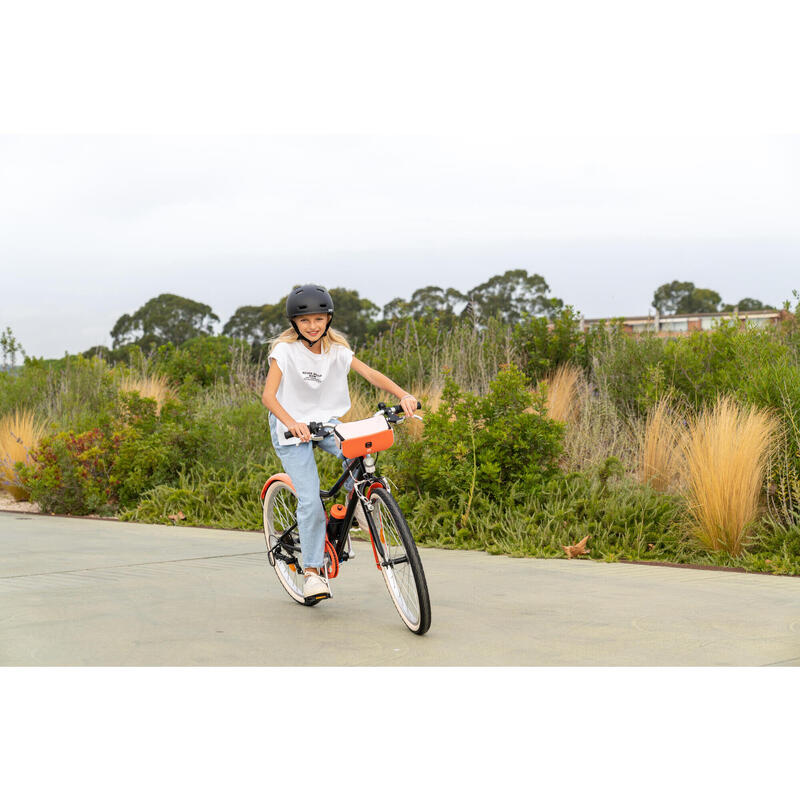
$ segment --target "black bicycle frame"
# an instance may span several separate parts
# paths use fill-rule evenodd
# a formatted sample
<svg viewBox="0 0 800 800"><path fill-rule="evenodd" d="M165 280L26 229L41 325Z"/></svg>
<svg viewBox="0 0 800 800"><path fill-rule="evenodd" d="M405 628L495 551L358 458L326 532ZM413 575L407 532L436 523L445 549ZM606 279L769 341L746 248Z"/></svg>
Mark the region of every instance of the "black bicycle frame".
<svg viewBox="0 0 800 800"><path fill-rule="evenodd" d="M328 490L320 490L320 499L324 507L324 500L334 497L341 489L348 477L352 476L355 483L367 479L368 474L364 465L363 456L360 456L350 462L332 488ZM351 524L357 505L360 501L358 494L354 491L347 505L343 524L341 530L345 532L336 542L332 542L335 548L340 563L348 559L345 549ZM370 536L378 551L381 561L385 561L386 557L379 537L374 529L374 522L370 513L366 516L370 531ZM374 483L379 483L385 486L383 479L375 473L372 477Z"/></svg>

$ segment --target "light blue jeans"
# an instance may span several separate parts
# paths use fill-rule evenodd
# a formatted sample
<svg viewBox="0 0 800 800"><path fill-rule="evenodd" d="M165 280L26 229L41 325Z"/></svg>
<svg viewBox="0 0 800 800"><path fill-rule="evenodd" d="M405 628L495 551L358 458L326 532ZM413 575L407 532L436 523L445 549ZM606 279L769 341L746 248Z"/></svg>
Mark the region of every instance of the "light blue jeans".
<svg viewBox="0 0 800 800"><path fill-rule="evenodd" d="M323 565L326 530L326 518L323 506L319 496L320 484L318 469L314 458L312 441L293 445L282 445L278 443L276 428L276 418L270 413L269 420L272 442L285 471L291 478L298 498L297 517L301 549L304 566L318 568ZM321 449L338 457L346 464L348 461L342 454L334 434L330 434L317 444ZM344 485L345 490L349 491L353 484L352 478L348 477ZM338 424L339 420L332 419L327 424Z"/></svg>

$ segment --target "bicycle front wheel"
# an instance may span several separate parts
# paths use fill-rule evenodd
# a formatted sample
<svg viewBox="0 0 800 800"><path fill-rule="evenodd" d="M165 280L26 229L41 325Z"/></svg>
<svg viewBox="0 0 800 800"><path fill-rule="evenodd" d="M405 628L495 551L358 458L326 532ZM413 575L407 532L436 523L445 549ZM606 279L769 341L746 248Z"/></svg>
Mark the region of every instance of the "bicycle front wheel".
<svg viewBox="0 0 800 800"><path fill-rule="evenodd" d="M431 608L427 585L419 553L406 521L396 501L385 488L376 488L370 496L374 509L371 516L376 529L372 533L381 564L381 570L391 598L404 623L415 634L424 635L431 625Z"/></svg>

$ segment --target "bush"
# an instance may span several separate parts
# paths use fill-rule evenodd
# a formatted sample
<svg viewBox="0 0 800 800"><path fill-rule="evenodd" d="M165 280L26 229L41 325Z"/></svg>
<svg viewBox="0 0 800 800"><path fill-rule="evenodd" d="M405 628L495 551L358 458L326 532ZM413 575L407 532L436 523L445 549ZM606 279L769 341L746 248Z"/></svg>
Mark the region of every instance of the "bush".
<svg viewBox="0 0 800 800"><path fill-rule="evenodd" d="M177 524L239 530L262 530L263 525L260 492L270 472L262 465L249 463L231 471L213 469L200 465L181 473L175 486L158 486L149 490L141 499L136 508L123 513L122 519L130 521L165 524L171 521Z"/></svg>
<svg viewBox="0 0 800 800"><path fill-rule="evenodd" d="M585 337L579 326L579 318L571 307L567 307L552 321L543 317L528 317L513 328L513 343L524 372L531 383L535 383L564 364L571 362L585 365L586 357Z"/></svg>
<svg viewBox="0 0 800 800"><path fill-rule="evenodd" d="M651 334L632 335L625 333L620 323L597 327L586 334L586 358L591 380L603 396L607 396L620 411L642 415L659 394L650 392L654 385L658 387L658 369L663 359L664 341Z"/></svg>
<svg viewBox="0 0 800 800"><path fill-rule="evenodd" d="M153 362L153 368L176 383L207 387L211 386L219 380L228 380L232 363L237 346L233 339L223 336L200 336L188 340L178 348L170 342L159 347Z"/></svg>
<svg viewBox="0 0 800 800"><path fill-rule="evenodd" d="M110 513L117 506L127 507L135 504L143 493L157 485L174 483L186 463L193 463L198 459L203 443L203 428L195 426L184 406L167 400L158 413L156 400L140 397L135 393L123 393L120 397L117 416L90 430L77 434L73 431L60 433L44 439L31 455L31 463L20 471L21 482L30 491L32 499L48 512L71 514Z"/></svg>
<svg viewBox="0 0 800 800"><path fill-rule="evenodd" d="M31 463L18 465L18 473L33 502L37 502L43 511L51 513L84 515L92 513L109 513L117 501L117 479L112 477L112 469L120 443L119 436L108 436L98 428L77 435L72 432L62 432L42 439L31 455Z"/></svg>
<svg viewBox="0 0 800 800"><path fill-rule="evenodd" d="M26 359L24 368L14 375L0 375L0 416L17 408L26 408L39 417L44 417L58 424L62 430L87 430L97 425L98 417L110 415L115 405L116 391L113 373L106 363L97 358L87 359L81 356L68 356L59 360Z"/></svg>
<svg viewBox="0 0 800 800"><path fill-rule="evenodd" d="M505 484L518 482L529 491L535 491L557 471L557 463L562 447L563 425L546 417L543 395L529 393L524 376L515 366L507 366L491 383L489 393L482 398L462 391L452 379L447 380L438 411L427 414L422 438L417 441L407 439L393 459L405 488L446 498L471 497L478 491L496 500L504 500Z"/></svg>
<svg viewBox="0 0 800 800"><path fill-rule="evenodd" d="M575 543L588 535L592 557L611 561L620 559L685 561L703 552L682 536L681 529L683 506L679 498L659 493L619 476L620 465L612 459L600 468L587 473L559 475L546 482L536 494L531 494L520 484L510 485L505 502L499 503L482 497L475 500L475 511L464 524L462 511L466 502L444 505L438 497L427 494L407 512L414 536L426 544L457 549L482 549L495 554L509 554L514 556L565 557L564 546Z"/></svg>
<svg viewBox="0 0 800 800"><path fill-rule="evenodd" d="M277 467L278 460L274 453L270 437L268 413L260 401L250 400L234 406L223 406L210 404L198 410L192 423L198 436L203 440L199 457L203 464L211 468L232 470L247 462L263 463L268 461Z"/></svg>

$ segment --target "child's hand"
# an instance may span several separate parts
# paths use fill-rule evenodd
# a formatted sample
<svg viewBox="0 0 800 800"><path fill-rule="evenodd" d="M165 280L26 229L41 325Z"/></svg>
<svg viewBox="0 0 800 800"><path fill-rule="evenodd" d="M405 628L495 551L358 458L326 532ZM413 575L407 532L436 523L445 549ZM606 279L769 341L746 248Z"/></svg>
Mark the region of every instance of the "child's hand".
<svg viewBox="0 0 800 800"><path fill-rule="evenodd" d="M288 426L288 429L293 436L300 438L302 442L307 442L311 440L311 435L306 423L298 423L296 422L292 425Z"/></svg>
<svg viewBox="0 0 800 800"><path fill-rule="evenodd" d="M405 415L410 417L416 414L418 402L416 398L412 395L407 395L399 402Z"/></svg>

